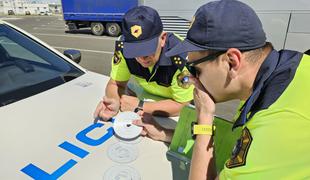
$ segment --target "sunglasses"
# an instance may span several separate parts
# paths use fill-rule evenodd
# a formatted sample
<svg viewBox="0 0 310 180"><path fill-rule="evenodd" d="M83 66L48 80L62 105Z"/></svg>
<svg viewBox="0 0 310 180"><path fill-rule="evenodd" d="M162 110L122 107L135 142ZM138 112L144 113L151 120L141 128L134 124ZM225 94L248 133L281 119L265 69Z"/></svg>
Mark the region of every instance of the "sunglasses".
<svg viewBox="0 0 310 180"><path fill-rule="evenodd" d="M198 77L198 74L195 66L201 63L208 61L214 60L219 56L225 53L227 51L221 51L217 52L202 58L192 62L186 62L186 65L185 65L192 76L197 77Z"/></svg>

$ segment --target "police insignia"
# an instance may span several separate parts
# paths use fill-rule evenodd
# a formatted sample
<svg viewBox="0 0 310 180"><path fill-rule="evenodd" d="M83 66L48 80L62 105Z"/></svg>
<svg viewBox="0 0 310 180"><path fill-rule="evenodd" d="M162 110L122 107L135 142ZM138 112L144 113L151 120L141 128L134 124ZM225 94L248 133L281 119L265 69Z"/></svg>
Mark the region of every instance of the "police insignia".
<svg viewBox="0 0 310 180"><path fill-rule="evenodd" d="M240 138L237 142L233 150L231 157L226 163L227 168L232 168L236 167L243 166L246 164L246 157L252 141L252 137L249 130L245 127L242 132L242 134Z"/></svg>
<svg viewBox="0 0 310 180"><path fill-rule="evenodd" d="M188 70L184 70L184 71L180 73L177 77L177 82L179 86L185 89L189 88L191 84L190 81L189 76L190 78L190 74Z"/></svg>
<svg viewBox="0 0 310 180"><path fill-rule="evenodd" d="M113 62L115 66L116 65L119 64L121 62L121 58L120 51L115 51L114 54Z"/></svg>
<svg viewBox="0 0 310 180"><path fill-rule="evenodd" d="M185 61L182 57L178 56L173 56L171 57L172 63L174 63L178 68L178 69L182 70L185 65L186 59Z"/></svg>
<svg viewBox="0 0 310 180"><path fill-rule="evenodd" d="M142 30L141 26L137 25L135 25L131 27L131 35L135 37L136 38L137 38L142 35Z"/></svg>
<svg viewBox="0 0 310 180"><path fill-rule="evenodd" d="M115 44L115 51L122 51L123 49L124 43L121 41L116 41Z"/></svg>

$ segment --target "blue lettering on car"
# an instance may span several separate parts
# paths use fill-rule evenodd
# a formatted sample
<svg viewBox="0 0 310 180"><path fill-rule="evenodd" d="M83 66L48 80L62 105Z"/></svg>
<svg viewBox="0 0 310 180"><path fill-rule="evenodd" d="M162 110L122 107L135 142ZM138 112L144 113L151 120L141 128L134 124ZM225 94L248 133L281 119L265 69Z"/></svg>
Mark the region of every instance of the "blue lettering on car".
<svg viewBox="0 0 310 180"><path fill-rule="evenodd" d="M50 174L35 165L31 163L21 169L21 171L34 179L43 180L52 180L57 179L67 172L70 169L76 164L77 164L77 161L70 159L64 164L56 170ZM106 134L105 134L101 137L98 139L93 139L87 136L87 134L97 128L100 128L104 126L103 124L99 123L94 123L85 129L81 131L76 135L76 139L90 146L97 146L102 144L114 135L114 131L112 127L108 128ZM89 153L89 152L69 142L66 141L57 146L73 154L82 159L86 157Z"/></svg>

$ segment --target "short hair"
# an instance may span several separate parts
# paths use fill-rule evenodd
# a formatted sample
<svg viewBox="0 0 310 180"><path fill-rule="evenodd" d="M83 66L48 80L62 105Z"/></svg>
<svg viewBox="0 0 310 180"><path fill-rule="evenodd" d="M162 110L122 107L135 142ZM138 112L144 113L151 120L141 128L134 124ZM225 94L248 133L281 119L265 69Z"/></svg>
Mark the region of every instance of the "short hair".
<svg viewBox="0 0 310 180"><path fill-rule="evenodd" d="M268 48L272 48L273 50L273 45L269 42L267 42L263 47L244 52L247 60L251 62L256 62L258 59L262 58L264 51Z"/></svg>

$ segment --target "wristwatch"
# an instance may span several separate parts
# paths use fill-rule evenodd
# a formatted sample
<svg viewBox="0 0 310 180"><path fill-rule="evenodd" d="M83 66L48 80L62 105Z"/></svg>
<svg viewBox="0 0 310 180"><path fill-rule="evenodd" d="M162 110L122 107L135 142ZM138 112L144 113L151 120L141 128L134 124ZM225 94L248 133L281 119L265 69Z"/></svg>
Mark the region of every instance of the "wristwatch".
<svg viewBox="0 0 310 180"><path fill-rule="evenodd" d="M138 108L137 106L134 110L134 112L138 113L137 112L141 110L142 112L143 110L144 100L140 100L138 104Z"/></svg>
<svg viewBox="0 0 310 180"><path fill-rule="evenodd" d="M212 125L201 125L196 123L198 122L192 122L191 127L191 131L193 139L195 139L197 134L200 135L209 135L213 136L214 135L215 127L212 123Z"/></svg>

